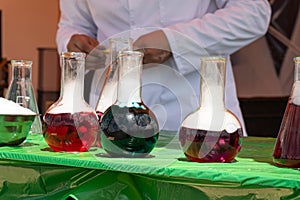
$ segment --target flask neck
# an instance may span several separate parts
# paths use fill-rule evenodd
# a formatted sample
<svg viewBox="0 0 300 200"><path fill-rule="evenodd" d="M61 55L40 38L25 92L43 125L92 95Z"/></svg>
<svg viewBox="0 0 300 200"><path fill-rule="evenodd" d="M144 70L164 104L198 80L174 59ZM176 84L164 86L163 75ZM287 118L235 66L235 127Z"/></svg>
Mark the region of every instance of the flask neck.
<svg viewBox="0 0 300 200"><path fill-rule="evenodd" d="M61 98L69 98L74 99L83 98L84 75L85 55L84 53L76 52L65 52L61 54L61 67L62 65L61 74L61 95L60 93Z"/></svg>
<svg viewBox="0 0 300 200"><path fill-rule="evenodd" d="M291 92L290 101L297 105L300 105L300 57L295 57L294 60L294 82L293 87Z"/></svg>
<svg viewBox="0 0 300 200"><path fill-rule="evenodd" d="M12 67L12 80L16 80L21 81L21 80L26 81L31 81L32 73L32 61L24 60L13 60L11 61Z"/></svg>
<svg viewBox="0 0 300 200"><path fill-rule="evenodd" d="M118 56L121 51L125 51L132 50L133 48L133 43L131 38L124 38L120 37L122 38L112 38L109 40L110 46L110 64L106 82L116 82L118 79Z"/></svg>
<svg viewBox="0 0 300 200"><path fill-rule="evenodd" d="M225 110L224 96L225 92L225 80L226 62L225 58L221 57L209 57L201 59L200 74L201 74L200 87L200 108L215 109L221 109Z"/></svg>
<svg viewBox="0 0 300 200"><path fill-rule="evenodd" d="M131 107L136 103L140 103L142 102L141 97L141 81L142 63L143 55L141 52L135 51L123 51L123 52L119 54L119 76L118 89L117 102L120 106L124 106Z"/></svg>
<svg viewBox="0 0 300 200"><path fill-rule="evenodd" d="M6 95L6 98L11 100L26 108L28 108L35 112L38 112L34 95L31 79L32 61L26 60L13 60L11 61L12 69L12 78L8 91Z"/></svg>
<svg viewBox="0 0 300 200"><path fill-rule="evenodd" d="M297 82L295 81L300 81L300 57L295 57L294 60L294 68L295 66L294 73L294 81Z"/></svg>
<svg viewBox="0 0 300 200"><path fill-rule="evenodd" d="M102 87L102 88L99 99L97 103L96 110L100 112L100 113L104 113L106 109L114 103L115 103L118 83L118 54L122 51L128 50L132 50L133 46L132 48L133 43L131 38L126 38L120 37L122 38L111 38L109 41L110 59L104 83Z"/></svg>

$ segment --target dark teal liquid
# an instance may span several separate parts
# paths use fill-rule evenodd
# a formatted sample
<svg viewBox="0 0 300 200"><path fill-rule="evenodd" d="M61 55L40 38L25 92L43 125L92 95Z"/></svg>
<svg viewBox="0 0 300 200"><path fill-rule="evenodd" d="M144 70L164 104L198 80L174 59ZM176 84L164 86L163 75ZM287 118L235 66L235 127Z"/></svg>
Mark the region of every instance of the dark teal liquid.
<svg viewBox="0 0 300 200"><path fill-rule="evenodd" d="M138 107L120 107L117 105L113 105L105 111L105 112L100 123L101 125L101 144L103 149L112 156L117 157L145 157L152 151L156 144L158 139L159 134L158 127L156 119L154 114L145 106L140 103Z"/></svg>

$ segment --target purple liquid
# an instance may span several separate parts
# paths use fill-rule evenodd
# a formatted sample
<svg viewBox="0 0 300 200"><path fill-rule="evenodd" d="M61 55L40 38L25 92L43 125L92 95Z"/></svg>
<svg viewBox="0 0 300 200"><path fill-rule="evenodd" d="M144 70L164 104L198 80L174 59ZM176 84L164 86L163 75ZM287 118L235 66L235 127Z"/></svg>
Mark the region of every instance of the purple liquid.
<svg viewBox="0 0 300 200"><path fill-rule="evenodd" d="M283 167L300 168L300 106L294 104L289 102L286 109L281 126L279 132L276 142L273 154L274 160L275 165Z"/></svg>
<svg viewBox="0 0 300 200"><path fill-rule="evenodd" d="M205 130L193 129L182 127L179 133L179 139L185 155L190 161L199 162L229 162L233 161L235 157L241 148L242 129L237 129L234 133L229 133L224 130L219 132L220 131L210 131L209 133Z"/></svg>
<svg viewBox="0 0 300 200"><path fill-rule="evenodd" d="M57 152L64 152L62 151L71 152L83 152L88 151L89 148L94 145L98 132L99 126L97 116L93 113L85 112L73 113L75 114L66 113L52 114L46 113L44 117L45 126L45 130L43 134L45 140L51 149Z"/></svg>

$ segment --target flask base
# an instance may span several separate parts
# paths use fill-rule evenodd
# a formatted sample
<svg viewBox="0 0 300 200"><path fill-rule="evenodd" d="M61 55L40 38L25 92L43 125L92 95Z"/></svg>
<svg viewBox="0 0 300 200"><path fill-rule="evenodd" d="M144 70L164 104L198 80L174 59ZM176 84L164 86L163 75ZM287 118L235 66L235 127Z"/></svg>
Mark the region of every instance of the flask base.
<svg viewBox="0 0 300 200"><path fill-rule="evenodd" d="M237 155L241 148L242 129L237 129L234 133L229 133L225 130L221 131L210 131L198 129L194 129L183 127L181 127L179 134L179 139L183 150L185 155L190 161L197 162L230 162L234 161L235 156Z"/></svg>
<svg viewBox="0 0 300 200"><path fill-rule="evenodd" d="M291 168L300 168L300 160L285 159L279 158L273 158L273 162L276 166L280 167Z"/></svg>

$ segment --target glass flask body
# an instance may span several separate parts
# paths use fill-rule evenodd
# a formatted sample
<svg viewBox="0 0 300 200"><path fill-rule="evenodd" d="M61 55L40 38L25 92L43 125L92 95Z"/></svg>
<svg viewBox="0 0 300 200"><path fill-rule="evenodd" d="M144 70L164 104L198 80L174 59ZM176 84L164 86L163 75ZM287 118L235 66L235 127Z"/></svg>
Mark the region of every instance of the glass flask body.
<svg viewBox="0 0 300 200"><path fill-rule="evenodd" d="M275 165L282 167L296 168L300 168L300 57L295 57L294 60L295 67L295 71L294 82L291 94L289 98L283 118L281 124L279 131L274 148L273 155L273 160Z"/></svg>
<svg viewBox="0 0 300 200"><path fill-rule="evenodd" d="M50 107L46 112L43 118L45 125L45 129L43 133L44 139L52 150L59 152L65 151L66 152L81 152L88 151L90 147L94 145L97 137L99 125L98 122L98 118L93 108L85 102L83 95L84 75L85 54L76 52L65 52L60 55L61 67L61 87L60 98L53 104Z"/></svg>
<svg viewBox="0 0 300 200"><path fill-rule="evenodd" d="M201 59L200 73L201 77L200 84L200 104L199 108L184 119L179 130L179 138L181 146L185 155L190 161L201 162L232 162L237 154L240 150L241 146L243 132L239 121L233 113L226 109L224 101L225 72L226 70L226 59L223 57L215 57L206 57Z"/></svg>
<svg viewBox="0 0 300 200"><path fill-rule="evenodd" d="M106 110L103 115L101 125L101 143L104 150L112 156L121 157L144 157L148 155L156 145L158 139L159 131L157 120L153 113L143 102L141 98L141 71L143 54L137 51L124 51L119 54L119 75L117 101Z"/></svg>
<svg viewBox="0 0 300 200"><path fill-rule="evenodd" d="M8 99L17 103L22 106L31 110L37 114L31 127L30 132L31 133L42 133L42 125L38 109L34 91L32 84L32 61L26 60L13 60L11 61L12 71L12 78L6 95L6 99Z"/></svg>
<svg viewBox="0 0 300 200"><path fill-rule="evenodd" d="M111 105L115 103L117 97L118 75L118 54L122 51L128 50L132 50L132 44L133 46L132 40L131 38L121 37L119 38L111 38L109 41L109 48L110 52L109 57L110 57L105 79L96 107L96 111L98 115L100 121L103 114Z"/></svg>

